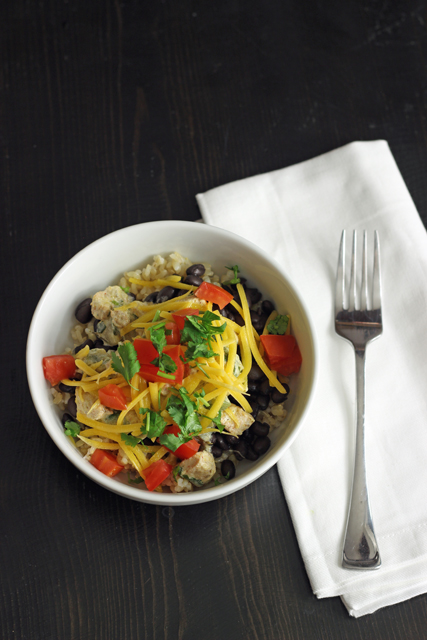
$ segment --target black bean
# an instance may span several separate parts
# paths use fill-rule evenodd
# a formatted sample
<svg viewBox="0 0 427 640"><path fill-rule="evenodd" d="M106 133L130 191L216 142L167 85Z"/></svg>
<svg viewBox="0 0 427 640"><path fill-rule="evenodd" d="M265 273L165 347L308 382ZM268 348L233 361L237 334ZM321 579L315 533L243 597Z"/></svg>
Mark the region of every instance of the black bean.
<svg viewBox="0 0 427 640"><path fill-rule="evenodd" d="M228 480L234 478L235 474L235 467L234 463L230 460L224 460L221 464L221 472L224 477Z"/></svg>
<svg viewBox="0 0 427 640"><path fill-rule="evenodd" d="M98 323L100 322L99 319L95 318L94 320L93 327L94 332L98 331L97 330Z"/></svg>
<svg viewBox="0 0 427 640"><path fill-rule="evenodd" d="M142 443L146 446L153 446L153 441L149 438L147 437L143 439Z"/></svg>
<svg viewBox="0 0 427 640"><path fill-rule="evenodd" d="M135 300L136 299L136 295L134 293L130 292L128 292L128 296L132 298L132 300Z"/></svg>
<svg viewBox="0 0 427 640"><path fill-rule="evenodd" d="M255 452L259 455L263 455L269 448L271 444L270 438L266 437L258 437L255 441L253 445L253 448Z"/></svg>
<svg viewBox="0 0 427 640"><path fill-rule="evenodd" d="M250 394L255 393L255 394L259 392L259 385L257 381L253 380L248 380L248 391Z"/></svg>
<svg viewBox="0 0 427 640"><path fill-rule="evenodd" d="M261 423L262 422L256 420L252 425L251 424L250 430L255 436L260 437L264 437L268 435L270 427L269 427L268 423L265 422Z"/></svg>
<svg viewBox="0 0 427 640"><path fill-rule="evenodd" d="M104 347L106 351L110 350L111 351L115 351L117 350L119 345L109 345L105 344Z"/></svg>
<svg viewBox="0 0 427 640"><path fill-rule="evenodd" d="M74 421L74 419L72 415L66 412L62 415L61 421L64 427L67 421Z"/></svg>
<svg viewBox="0 0 427 640"><path fill-rule="evenodd" d="M252 325L257 332L262 332L263 329L265 324L265 319L263 323L262 318L257 312L256 312L252 310L250 312L251 321Z"/></svg>
<svg viewBox="0 0 427 640"><path fill-rule="evenodd" d="M203 276L205 272L205 268L204 265L199 263L200 264L194 264L187 268L186 272L187 276L199 276L197 277Z"/></svg>
<svg viewBox="0 0 427 640"><path fill-rule="evenodd" d="M144 300L144 302L149 302L156 303L157 301L158 294L159 292L157 291L151 292L153 293L148 294Z"/></svg>
<svg viewBox="0 0 427 640"><path fill-rule="evenodd" d="M257 402L251 398L249 398L248 401L251 406L252 410L252 414L251 414L254 419L256 419L257 416L260 409L260 408Z"/></svg>
<svg viewBox="0 0 427 640"><path fill-rule="evenodd" d="M239 441L240 440L236 437L232 435L230 435L224 434L223 436L226 442L233 448Z"/></svg>
<svg viewBox="0 0 427 640"><path fill-rule="evenodd" d="M240 326L244 326L245 323L243 318L238 311L234 315L234 322Z"/></svg>
<svg viewBox="0 0 427 640"><path fill-rule="evenodd" d="M272 393L271 394L271 398L274 403L279 403L283 402L287 399L288 395L289 394L282 394L278 389L274 389Z"/></svg>
<svg viewBox="0 0 427 640"><path fill-rule="evenodd" d="M68 413L71 414L72 418L76 418L77 414L77 408L76 401L74 396L73 396L68 400L67 407Z"/></svg>
<svg viewBox="0 0 427 640"><path fill-rule="evenodd" d="M244 431L241 437L244 440L249 444L252 443L255 438L256 437L254 433L252 433L251 429L248 429Z"/></svg>
<svg viewBox="0 0 427 640"><path fill-rule="evenodd" d="M74 351L75 355L77 353L86 346L89 346L89 349L92 349L94 345L93 341L89 339L86 340L75 348Z"/></svg>
<svg viewBox="0 0 427 640"><path fill-rule="evenodd" d="M246 457L247 449L247 445L245 441L243 440L238 440L238 443L232 448L236 455L237 453L244 458Z"/></svg>
<svg viewBox="0 0 427 640"><path fill-rule="evenodd" d="M254 362L250 370L248 375L248 379L252 381L259 381L264 377L264 373L256 362Z"/></svg>
<svg viewBox="0 0 427 640"><path fill-rule="evenodd" d="M203 282L202 278L198 276L194 275L187 275L187 276L184 280L184 284L199 287Z"/></svg>
<svg viewBox="0 0 427 640"><path fill-rule="evenodd" d="M175 298L180 296L184 294L185 292L186 291L178 288L176 288L174 289L174 293L172 297L173 298Z"/></svg>
<svg viewBox="0 0 427 640"><path fill-rule="evenodd" d="M91 302L92 302L91 298L86 298L78 305L75 311L75 316L77 320L83 324L88 323L92 317L91 306Z"/></svg>
<svg viewBox="0 0 427 640"><path fill-rule="evenodd" d="M100 349L104 347L104 343L102 339L99 338L95 340L93 344L93 348Z"/></svg>
<svg viewBox="0 0 427 640"><path fill-rule="evenodd" d="M229 444L225 441L224 437L220 434L217 434L216 439L216 445L219 447L223 450L227 450L230 448Z"/></svg>
<svg viewBox="0 0 427 640"><path fill-rule="evenodd" d="M256 396L256 400L259 406L260 410L264 410L267 409L270 399L269 395L264 395L260 394Z"/></svg>
<svg viewBox="0 0 427 640"><path fill-rule="evenodd" d="M79 381L82 379L83 374L80 372L76 372L73 377L70 377L70 380Z"/></svg>
<svg viewBox="0 0 427 640"><path fill-rule="evenodd" d="M175 292L174 288L170 286L166 286L159 291L158 294L156 302L159 304L167 301L171 299L173 296Z"/></svg>
<svg viewBox="0 0 427 640"><path fill-rule="evenodd" d="M245 456L247 460L251 461L255 461L259 458L259 454L256 453L251 445L248 445L247 450L246 456Z"/></svg>
<svg viewBox="0 0 427 640"><path fill-rule="evenodd" d="M217 458L221 457L222 453L223 455L223 450L219 447L215 445L213 445L211 449L211 452L214 457Z"/></svg>
<svg viewBox="0 0 427 640"><path fill-rule="evenodd" d="M217 434L216 432L212 432L211 434L210 441L213 445L216 442Z"/></svg>
<svg viewBox="0 0 427 640"><path fill-rule="evenodd" d="M251 305L255 304L261 300L262 295L260 291L258 289L254 288L247 288L246 291L246 296L251 298Z"/></svg>
<svg viewBox="0 0 427 640"><path fill-rule="evenodd" d="M75 394L76 390L76 387L67 385L62 383L59 383L58 387L60 391L66 393Z"/></svg>
<svg viewBox="0 0 427 640"><path fill-rule="evenodd" d="M273 389L270 385L268 378L266 378L261 384L259 388L260 393L264 395L269 395L270 393Z"/></svg>
<svg viewBox="0 0 427 640"><path fill-rule="evenodd" d="M275 309L274 303L269 300L264 300L262 303L261 307L263 312L269 316Z"/></svg>

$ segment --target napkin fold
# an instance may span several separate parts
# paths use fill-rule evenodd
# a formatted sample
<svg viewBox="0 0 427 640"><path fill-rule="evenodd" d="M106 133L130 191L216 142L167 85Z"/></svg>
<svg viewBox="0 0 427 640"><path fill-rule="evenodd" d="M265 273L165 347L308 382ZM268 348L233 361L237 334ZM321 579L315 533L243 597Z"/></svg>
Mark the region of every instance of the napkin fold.
<svg viewBox="0 0 427 640"><path fill-rule="evenodd" d="M425 389L427 377L427 234L386 142L356 142L297 165L234 182L196 196L205 223L232 231L260 246L281 264L301 294L312 318L319 349L319 378L312 408L297 439L278 463L279 473L312 589L318 598L340 595L351 616L357 617L412 597L427 591L427 397ZM368 229L368 250L373 256L373 230L380 231L384 330L382 337L368 346L366 366L366 446L368 482L373 519L383 566L377 571L362 572L341 569L342 549L353 473L355 424L355 366L353 348L335 334L333 323L334 284L341 230Z"/></svg>

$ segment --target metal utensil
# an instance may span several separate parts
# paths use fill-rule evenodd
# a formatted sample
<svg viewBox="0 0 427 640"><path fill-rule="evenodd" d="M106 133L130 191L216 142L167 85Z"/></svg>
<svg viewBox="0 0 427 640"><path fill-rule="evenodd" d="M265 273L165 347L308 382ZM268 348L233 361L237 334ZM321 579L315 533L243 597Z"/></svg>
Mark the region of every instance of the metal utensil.
<svg viewBox="0 0 427 640"><path fill-rule="evenodd" d="M356 439L353 483L343 552L342 567L349 569L375 569L381 567L381 561L370 509L366 477L365 442L365 363L366 347L368 343L381 335L382 331L380 260L379 233L375 230L374 245L374 262L372 280L372 298L368 292L367 243L367 232L363 231L363 248L360 293L358 294L356 263L357 233L353 231L353 238L349 293L347 297L345 267L345 231L343 231L340 246L336 282L335 309L335 329L338 335L349 341L354 347L356 359Z"/></svg>

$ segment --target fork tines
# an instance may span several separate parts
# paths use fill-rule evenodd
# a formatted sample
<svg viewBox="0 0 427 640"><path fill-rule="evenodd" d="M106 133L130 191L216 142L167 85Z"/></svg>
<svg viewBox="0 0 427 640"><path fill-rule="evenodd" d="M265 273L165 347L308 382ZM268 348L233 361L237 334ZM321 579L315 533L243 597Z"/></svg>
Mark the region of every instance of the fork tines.
<svg viewBox="0 0 427 640"><path fill-rule="evenodd" d="M358 288L357 273L357 231L353 230L352 251L350 273L350 282L348 292L346 286L345 246L346 234L344 229L341 238L336 281L335 312L345 311L349 312L370 310L375 311L381 311L381 289L380 256L379 238L377 230L374 233L374 254L372 278L371 295L368 286L367 235L367 230L363 231L362 265L360 286Z"/></svg>

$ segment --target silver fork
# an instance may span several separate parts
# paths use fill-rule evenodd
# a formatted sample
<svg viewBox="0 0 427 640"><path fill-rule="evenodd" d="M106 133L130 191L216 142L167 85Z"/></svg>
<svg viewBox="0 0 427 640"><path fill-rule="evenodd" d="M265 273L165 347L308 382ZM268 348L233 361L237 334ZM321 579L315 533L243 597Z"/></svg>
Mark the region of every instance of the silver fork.
<svg viewBox="0 0 427 640"><path fill-rule="evenodd" d="M340 245L336 284L335 307L335 330L338 335L348 340L354 346L356 359L356 439L353 483L343 552L342 567L349 569L375 569L381 567L381 561L370 509L366 477L365 442L365 357L367 344L382 334L380 255L378 231L374 237L374 261L372 281L372 298L368 293L367 242L367 232L363 231L363 245L360 296L358 293L356 264L357 234L353 231L353 240L349 292L347 305L345 258L345 231L343 231Z"/></svg>

